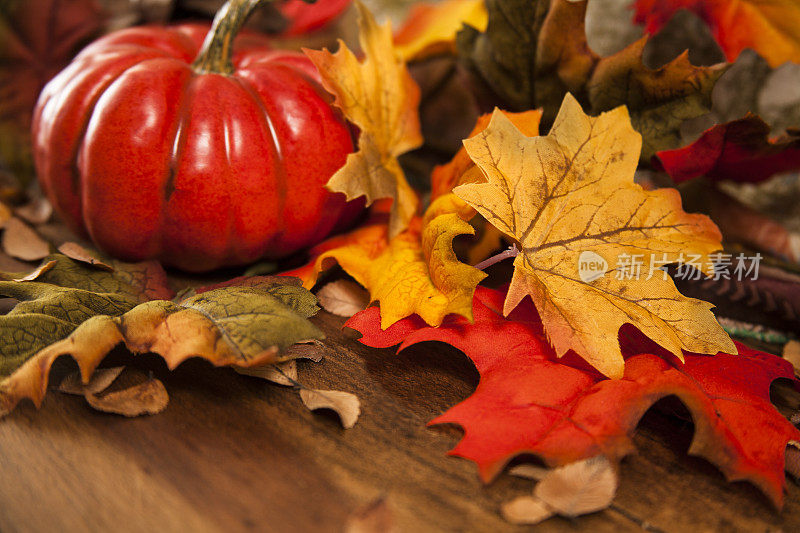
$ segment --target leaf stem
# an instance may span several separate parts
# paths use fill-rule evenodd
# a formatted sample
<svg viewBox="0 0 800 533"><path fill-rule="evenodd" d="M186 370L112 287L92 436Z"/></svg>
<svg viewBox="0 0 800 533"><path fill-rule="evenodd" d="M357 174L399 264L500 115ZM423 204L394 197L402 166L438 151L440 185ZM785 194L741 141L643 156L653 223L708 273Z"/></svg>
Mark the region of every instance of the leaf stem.
<svg viewBox="0 0 800 533"><path fill-rule="evenodd" d="M484 270L489 267L508 258L512 258L517 256L521 252L516 246L516 242L507 249L493 256L492 256L474 266L480 270Z"/></svg>

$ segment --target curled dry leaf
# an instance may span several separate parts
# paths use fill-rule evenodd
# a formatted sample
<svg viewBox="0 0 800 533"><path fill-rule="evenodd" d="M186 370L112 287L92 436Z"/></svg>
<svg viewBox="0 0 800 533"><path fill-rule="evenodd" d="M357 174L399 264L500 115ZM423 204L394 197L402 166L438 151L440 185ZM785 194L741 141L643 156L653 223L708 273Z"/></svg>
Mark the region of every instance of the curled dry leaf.
<svg viewBox="0 0 800 533"><path fill-rule="evenodd" d="M346 430L354 427L361 413L360 402L357 396L349 392L330 390L318 390L301 388L299 394L306 407L311 410L322 409L330 409L335 411L339 415L342 425Z"/></svg>
<svg viewBox="0 0 800 533"><path fill-rule="evenodd" d="M338 316L349 317L366 308L370 304L369 293L357 283L347 280L338 280L327 284L317 293L320 306L327 311Z"/></svg>
<svg viewBox="0 0 800 533"><path fill-rule="evenodd" d="M83 383L80 372L75 372L68 375L62 380L58 387L58 391L66 394L83 395L86 393L93 394L98 394L106 389L118 378L126 367L120 366L121 367L100 368L96 369L91 376L88 383Z"/></svg>
<svg viewBox="0 0 800 533"><path fill-rule="evenodd" d="M168 405L169 397L165 387L161 381L152 377L146 377L145 380L133 385L113 391L99 394L86 393L85 397L87 401L94 409L105 412L117 414L128 417L134 417L147 414L152 415L163 411Z"/></svg>
<svg viewBox="0 0 800 533"><path fill-rule="evenodd" d="M341 40L338 52L303 50L320 72L324 87L335 96L335 105L342 109L346 117L359 128L359 151L348 156L346 164L333 175L326 186L331 190L344 193L349 200L365 195L368 205L380 198L393 198L389 226L389 235L393 237L405 229L417 211L419 202L417 194L409 185L397 159L398 156L421 145L423 141L420 129L418 110L420 91L407 70L404 61L393 48L390 25L379 26L370 12L357 0L360 27L359 42L366 57L360 62Z"/></svg>
<svg viewBox="0 0 800 533"><path fill-rule="evenodd" d="M647 272L649 265L685 262L687 257L696 256L705 271L713 271L709 254L721 248L721 233L707 216L684 213L678 191L671 189L647 191L633 181L641 146L641 136L633 130L624 106L595 118L585 115L577 101L568 94L548 137L527 137L504 115L496 111L487 129L463 143L468 153L487 178L487 182L459 185L453 192L477 210L486 220L521 246L504 307L506 316L528 295L540 312L546 333L560 357L572 349L605 375L618 378L624 374L624 363L618 340L619 328L630 323L681 359L683 350L700 353L735 352L735 345L714 318L709 302L683 297L663 270ZM597 267L589 273L582 265L590 261ZM640 258L638 270L625 259Z"/></svg>
<svg viewBox="0 0 800 533"><path fill-rule="evenodd" d="M22 277L13 279L12 281L22 282L23 281L33 281L37 279L52 269L56 267L57 261L51 260L43 263L32 272Z"/></svg>
<svg viewBox="0 0 800 533"><path fill-rule="evenodd" d="M102 270L112 271L115 269L110 265L105 263L96 257L96 254L74 242L67 242L58 247L59 252L72 259L85 263Z"/></svg>
<svg viewBox="0 0 800 533"><path fill-rule="evenodd" d="M281 363L252 367L233 367L236 372L243 375L260 378L281 385L290 386L294 386L297 382L298 377L296 360L291 360Z"/></svg>
<svg viewBox="0 0 800 533"><path fill-rule="evenodd" d="M41 259L47 256L50 252L50 245L43 239L31 228L19 219L15 217L12 217L5 222L3 229L2 243L3 249L8 255L26 261L33 261Z"/></svg>

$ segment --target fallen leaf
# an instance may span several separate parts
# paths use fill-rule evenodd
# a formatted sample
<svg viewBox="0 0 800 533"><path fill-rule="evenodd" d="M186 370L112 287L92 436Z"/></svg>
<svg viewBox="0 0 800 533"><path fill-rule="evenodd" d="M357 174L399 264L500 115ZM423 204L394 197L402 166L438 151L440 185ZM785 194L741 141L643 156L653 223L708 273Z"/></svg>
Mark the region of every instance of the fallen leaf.
<svg viewBox="0 0 800 533"><path fill-rule="evenodd" d="M76 395L93 394L98 394L106 389L118 378L126 367L120 366L119 367L101 368L96 369L87 383L83 383L80 372L74 372L66 376L59 385L57 390L63 393Z"/></svg>
<svg viewBox="0 0 800 533"><path fill-rule="evenodd" d="M521 497L504 504L502 509L505 518L513 523L522 524L536 524L556 514L571 518L605 509L612 503L618 484L618 480L613 465L603 456L597 456L547 471L535 487L533 497Z"/></svg>
<svg viewBox="0 0 800 533"><path fill-rule="evenodd" d="M535 525L551 517L555 514L546 504L539 499L532 496L521 496L503 504L501 508L501 513L506 520L514 524L527 525Z"/></svg>
<svg viewBox="0 0 800 533"><path fill-rule="evenodd" d="M318 291L317 296L320 306L327 311L338 316L349 317L366 308L370 304L369 294L365 289L358 284L354 282L346 280L338 280L327 284Z"/></svg>
<svg viewBox="0 0 800 533"><path fill-rule="evenodd" d="M712 357L687 353L683 364L629 326L621 333L627 358L624 377L614 380L604 378L573 353L559 359L544 337L541 321L531 301L524 301L505 319L502 314L504 292L479 287L475 293L472 325L461 316L449 316L439 328L428 327L418 316L409 317L381 330L380 308L371 307L349 319L345 325L362 333L361 343L380 349L400 344L399 350L426 341L446 342L465 353L474 363L481 377L474 394L429 423L454 423L464 427L464 437L451 454L475 461L484 482L493 479L513 457L526 452L537 456L550 466L559 466L603 454L613 463L635 450L631 436L643 414L660 399L674 394L688 407L696 430L688 453L706 458L719 468L729 481L748 480L767 494L778 507L783 503L785 446L790 440L800 440L800 433L770 402L770 384L777 378L793 378L792 366L781 358L737 344L738 355L718 354Z"/></svg>
<svg viewBox="0 0 800 533"><path fill-rule="evenodd" d="M547 335L560 357L572 349L608 377L622 377L624 364L617 338L623 324L632 324L681 359L682 349L700 353L735 352L733 343L710 311L712 304L682 296L666 273L660 270L648 271L657 260L661 265L686 261L686 256L696 255L705 272L713 270L708 254L721 248L719 231L707 216L684 213L678 192L672 189L646 191L632 181L641 144L640 137L631 127L625 107L592 118L585 115L575 99L568 94L551 131L547 137L525 137L502 113L495 113L489 126L483 132L464 143L468 153L485 174L489 182L457 186L453 191L506 235L521 245L503 312L507 314L529 295L541 314ZM588 277L580 265L587 262L606 264ZM639 273L633 269L632 259L626 271L626 258L640 257Z"/></svg>
<svg viewBox="0 0 800 533"><path fill-rule="evenodd" d="M537 484L534 490L534 495L552 509L562 516L571 517L598 511L607 508L613 500L618 484L617 476L613 466L603 455L571 463L552 470Z"/></svg>
<svg viewBox="0 0 800 533"><path fill-rule="evenodd" d="M485 33L473 28L462 29L457 38L459 55L496 94L501 106L517 111L543 107L545 123L551 122L567 91L575 95L593 115L627 104L635 128L644 136L643 161L648 163L655 151L674 148L680 145L680 126L686 120L709 112L712 87L724 71L724 66L696 67L691 65L685 53L658 69L652 70L643 66L642 57L647 38L640 39L614 55L600 59L588 46L584 25L586 1L555 0L551 3L544 0L486 0L489 18Z"/></svg>
<svg viewBox="0 0 800 533"><path fill-rule="evenodd" d="M394 43L397 50L406 61L413 61L444 53L455 53L455 40L457 32L466 24L480 31L484 31L487 23L487 13L483 0L445 0L437 3L416 3L412 5L405 20L394 36Z"/></svg>
<svg viewBox="0 0 800 533"><path fill-rule="evenodd" d="M48 243L40 237L37 233L18 218L13 217L6 221L3 227L2 245L4 252L13 257L26 261L33 261L41 259L47 256L50 252L50 247Z"/></svg>
<svg viewBox="0 0 800 533"><path fill-rule="evenodd" d="M75 260L89 265L99 269L111 272L115 269L94 256L97 255L89 250L74 242L67 242L58 247L58 251L68 257Z"/></svg>
<svg viewBox="0 0 800 533"><path fill-rule="evenodd" d="M515 476L539 481L551 470L546 468L530 464L531 463L524 463L511 467L508 472L508 473Z"/></svg>
<svg viewBox="0 0 800 533"><path fill-rule="evenodd" d="M335 237L311 250L312 263L288 274L302 277L306 287L313 286L320 272L337 263L370 293L370 300L380 302L384 310L383 321L385 327L402 318L417 313L431 325L438 325L447 314L453 313L471 316L471 301L474 288L487 274L459 261L452 247L452 241L458 235L475 233L467 221L474 215L474 210L451 194L437 198L426 211L424 218L415 217L406 231L389 240L385 223L381 223L380 212L374 213L371 221L347 235Z"/></svg>
<svg viewBox="0 0 800 533"><path fill-rule="evenodd" d="M37 196L26 204L14 209L14 214L20 218L33 225L38 225L46 223L52 215L53 209L49 201L43 196Z"/></svg>
<svg viewBox="0 0 800 533"><path fill-rule="evenodd" d="M402 231L417 212L419 201L416 193L409 185L397 159L398 156L421 145L423 141L420 129L418 111L420 92L407 70L404 62L392 45L390 25L379 26L372 15L360 2L356 1L359 17L359 42L366 57L360 62L341 40L337 52L333 55L326 49L319 51L304 49L305 53L319 70L324 87L335 96L334 104L342 109L347 119L359 128L359 151L348 156L346 164L333 175L326 186L331 190L344 193L349 200L365 195L368 205L380 198L393 198L389 226L389 235L393 237Z"/></svg>
<svg viewBox="0 0 800 533"><path fill-rule="evenodd" d="M189 357L201 357L215 365L256 366L283 361L283 351L295 343L322 338L323 334L307 318L318 311L314 295L297 285L265 283L261 285L233 286L210 290L178 301L155 300L142 303L130 294L90 291L37 281L33 282L0 282L0 293L21 301L11 312L0 318L0 375L8 376L0 382L0 414L7 414L24 397L40 405L46 391L49 371L54 360L63 355L70 355L76 360L84 381L88 381L94 370L111 349L122 342L133 353L154 353L162 356L170 369L174 368Z"/></svg>
<svg viewBox="0 0 800 533"><path fill-rule="evenodd" d="M658 152L653 162L657 168L668 173L674 181L681 182L701 176L705 176L712 180L726 180L740 182L761 182L779 173L800 170L800 136L786 135L783 139L769 140L770 126L757 116L749 114L744 118L723 124L716 125L706 131L699 139L687 146L678 149Z"/></svg>
<svg viewBox="0 0 800 533"><path fill-rule="evenodd" d="M330 390L318 390L301 388L299 394L303 402L309 410L326 409L330 409L336 412L340 418L342 426L346 429L354 427L361 413L360 402L357 396L349 392Z"/></svg>
<svg viewBox="0 0 800 533"><path fill-rule="evenodd" d="M296 385L298 376L297 369L297 365L295 360L290 360L282 363L251 367L233 367L236 372L243 375L260 378L280 385L291 386Z"/></svg>
<svg viewBox="0 0 800 533"><path fill-rule="evenodd" d="M128 417L135 417L147 414L154 415L164 410L169 402L169 396L162 382L155 378L150 377L141 383L116 391L98 395L87 393L85 397L87 401L94 409L104 412L117 414Z"/></svg>
<svg viewBox="0 0 800 533"><path fill-rule="evenodd" d="M28 274L12 280L13 281L21 282L24 281L34 281L47 272L52 269L58 264L57 261L51 260L43 263L33 271Z"/></svg>
<svg viewBox="0 0 800 533"><path fill-rule="evenodd" d="M707 23L730 62L734 61L745 48L752 48L765 58L773 68L787 61L800 62L800 5L794 0L778 0L767 2L756 0L672 0L666 1L644 0L636 0L634 6L636 10L635 21L640 24L645 24L645 28L648 33L655 34L662 28L677 10L686 9L696 14Z"/></svg>

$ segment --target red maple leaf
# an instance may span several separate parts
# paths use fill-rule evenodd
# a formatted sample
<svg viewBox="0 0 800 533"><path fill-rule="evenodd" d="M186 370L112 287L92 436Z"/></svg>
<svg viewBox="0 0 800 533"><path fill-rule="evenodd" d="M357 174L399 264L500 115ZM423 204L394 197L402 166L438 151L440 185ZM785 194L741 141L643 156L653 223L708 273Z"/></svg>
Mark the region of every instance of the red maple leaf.
<svg viewBox="0 0 800 533"><path fill-rule="evenodd" d="M756 115L748 114L746 117L710 128L695 142L682 148L658 152L654 159L654 166L668 173L677 183L704 175L713 180L729 180L739 182L762 182L777 173L800 170L800 138L794 135L773 141L769 139L770 127Z"/></svg>
<svg viewBox="0 0 800 533"><path fill-rule="evenodd" d="M739 355L719 354L715 356L685 354L685 365L633 329L621 332L626 362L624 378L612 381L592 370L573 352L558 360L543 334L541 323L532 303L527 299L505 319L501 314L504 292L479 287L474 296L474 324L451 314L439 328L428 327L418 316L408 317L381 331L379 307L372 307L352 317L345 325L362 333L362 344L383 348L400 344L399 350L424 341L444 341L465 353L474 363L482 377L473 395L429 423L454 423L464 427L464 437L450 453L476 462L483 479L488 482L517 454L534 453L552 467L601 454L617 461L634 450L631 434L646 411L661 398L675 394L691 412L696 428L689 454L701 456L716 464L729 480L749 480L761 489L780 507L783 501L785 447L790 440L800 439L800 433L769 402L769 386L775 378L793 378L792 366L781 358L737 344Z"/></svg>

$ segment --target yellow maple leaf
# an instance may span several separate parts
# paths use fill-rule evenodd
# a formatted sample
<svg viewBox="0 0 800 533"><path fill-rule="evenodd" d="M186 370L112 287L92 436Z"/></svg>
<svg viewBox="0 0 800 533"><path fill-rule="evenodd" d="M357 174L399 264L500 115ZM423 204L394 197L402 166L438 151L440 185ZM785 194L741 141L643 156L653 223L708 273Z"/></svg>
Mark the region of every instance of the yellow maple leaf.
<svg viewBox="0 0 800 533"><path fill-rule="evenodd" d="M455 52L455 41L457 32L466 24L481 31L485 30L488 20L488 15L483 0L445 0L434 4L418 3L413 5L405 21L394 37L395 46L406 61L420 60L438 54Z"/></svg>
<svg viewBox="0 0 800 533"><path fill-rule="evenodd" d="M540 312L547 335L560 357L571 348L606 376L617 378L623 375L624 363L617 336L621 325L629 323L681 359L683 350L700 353L736 352L735 346L711 313L711 304L681 295L665 272L651 267L697 258L708 273L712 268L708 254L721 248L719 231L707 216L683 212L678 192L672 189L646 191L632 181L643 141L632 127L626 108L620 107L594 118L585 115L577 101L568 93L549 135L542 137L525 137L502 113L495 113L487 130L464 142L467 152L483 172L488 182L460 185L453 192L475 208L486 220L522 245L504 307L506 315L528 294ZM639 258L639 276L632 270L633 258Z"/></svg>
<svg viewBox="0 0 800 533"><path fill-rule="evenodd" d="M418 111L420 90L409 74L404 62L393 46L390 24L378 25L373 16L360 2L356 2L359 14L359 42L366 57L360 62L340 39L338 51L333 55L326 49L319 51L304 49L305 53L315 65L320 73L324 87L335 96L334 104L342 109L347 119L359 127L359 151L349 155L344 166L333 175L327 185L330 190L344 193L349 200L364 195L369 205L378 198L394 198L389 226L390 237L400 233L416 213L419 204L417 194L409 185L396 157L421 145L423 140L420 130Z"/></svg>
<svg viewBox="0 0 800 533"><path fill-rule="evenodd" d="M424 217L415 217L407 230L392 239L388 239L386 223L374 209L372 221L344 236L335 237L312 250L310 254L315 257L311 264L286 274L300 277L309 289L316 281L320 272L336 263L369 291L371 301L379 301L381 308L381 327L385 329L399 320L415 313L432 326L439 326L446 315L453 313L472 319L472 299L475 288L487 274L459 261L452 247L452 241L458 235L473 234L474 230L467 221L475 215L475 211L453 195L449 194L436 199L426 211Z"/></svg>

